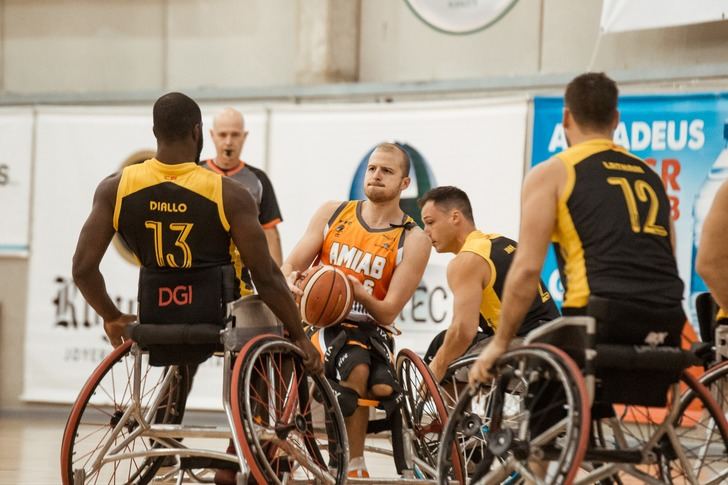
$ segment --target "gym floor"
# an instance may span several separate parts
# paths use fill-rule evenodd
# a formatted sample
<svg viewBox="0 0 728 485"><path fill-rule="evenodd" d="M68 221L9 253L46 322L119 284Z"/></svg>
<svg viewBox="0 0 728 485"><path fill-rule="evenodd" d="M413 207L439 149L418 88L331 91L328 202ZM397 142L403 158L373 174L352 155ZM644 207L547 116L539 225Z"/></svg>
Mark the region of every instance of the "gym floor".
<svg viewBox="0 0 728 485"><path fill-rule="evenodd" d="M60 481L60 449L63 432L70 406L43 406L30 406L24 411L3 411L0 415L0 484L47 485L58 485ZM372 477L394 477L396 474L391 457L367 454L366 459L369 470ZM224 413L189 412L184 419L191 423L224 424ZM384 438L372 437L367 440L369 445L392 449L388 440ZM227 446L227 442L220 441L219 449L224 450Z"/></svg>

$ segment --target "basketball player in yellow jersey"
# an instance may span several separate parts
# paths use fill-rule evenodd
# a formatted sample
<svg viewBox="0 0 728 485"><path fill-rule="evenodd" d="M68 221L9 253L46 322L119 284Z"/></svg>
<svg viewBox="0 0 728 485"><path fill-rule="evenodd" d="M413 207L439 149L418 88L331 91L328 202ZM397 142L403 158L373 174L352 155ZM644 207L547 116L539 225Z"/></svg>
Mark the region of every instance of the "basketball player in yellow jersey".
<svg viewBox="0 0 728 485"><path fill-rule="evenodd" d="M683 283L678 275L674 251L674 236L668 199L659 176L643 161L613 143L612 138L619 121L617 108L618 90L615 82L602 73L587 73L574 78L566 88L562 123L570 148L530 170L523 183L519 245L505 286L500 324L494 337L471 369L470 380L478 383L487 379L496 360L508 347L537 292L540 272L550 240L555 242L559 268L565 288L563 314L595 314L602 323L599 332L608 332L608 340L631 344L640 343L651 336L664 338L663 342L647 342L678 346L685 317L682 308Z"/></svg>
<svg viewBox="0 0 728 485"><path fill-rule="evenodd" d="M288 279L291 291L301 294L294 283L313 262L332 265L343 270L354 283L355 306L345 322L318 331L311 338L320 349L326 375L340 394L339 401L345 415L350 448L349 476L368 477L363 457L364 445L369 411L359 399L377 399L387 409L397 405L399 390L392 371L390 341L387 330L413 294L423 275L431 249L430 241L421 229L399 207L401 192L409 186L409 155L396 144L382 143L376 147L369 158L364 181L365 201L328 202L317 210L303 236L281 268Z"/></svg>
<svg viewBox="0 0 728 485"><path fill-rule="evenodd" d="M136 316L122 313L108 295L99 265L117 229L145 268L194 268L231 263L230 245L233 241L250 271L261 297L283 322L293 341L304 350L306 367L315 373L321 370L318 352L305 336L297 307L288 290L285 280L268 252L266 238L257 219L258 212L254 200L240 184L198 166L202 143L202 121L199 107L192 99L180 93L170 93L158 98L153 107L154 133L157 140L156 158L129 167L104 179L96 190L91 212L81 231L73 261L73 274L76 284L87 301L103 320L104 328L113 346L120 346L127 325L135 320Z"/></svg>
<svg viewBox="0 0 728 485"><path fill-rule="evenodd" d="M517 243L509 238L496 234L486 234L476 229L469 199L466 193L456 187L442 186L430 190L421 197L419 201L425 233L429 236L435 249L440 253L447 252L457 255L447 265L447 280L454 297L452 321L448 329L437 335L430 345L424 359L439 382L443 379L450 364L465 353L471 354L479 351L498 328L501 310L501 297L504 283L516 251ZM559 317L560 313L544 285L540 283L538 294L533 299L528 311L516 335L522 336L542 324Z"/></svg>
<svg viewBox="0 0 728 485"><path fill-rule="evenodd" d="M710 290L713 297L719 305L720 309L716 318L718 320L728 321L728 246L725 235L728 230L728 182L724 182L717 193L704 223L697 255L696 269Z"/></svg>

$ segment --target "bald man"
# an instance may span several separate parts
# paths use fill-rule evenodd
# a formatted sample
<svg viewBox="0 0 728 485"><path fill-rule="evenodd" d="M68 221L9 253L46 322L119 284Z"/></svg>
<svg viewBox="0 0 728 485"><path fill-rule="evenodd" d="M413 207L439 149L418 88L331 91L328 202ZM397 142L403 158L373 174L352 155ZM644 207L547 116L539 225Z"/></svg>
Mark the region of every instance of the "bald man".
<svg viewBox="0 0 728 485"><path fill-rule="evenodd" d="M216 151L216 158L201 162L202 166L219 174L230 177L242 183L253 196L258 205L259 211L259 221L264 230L267 240L269 251L278 266L282 265L282 253L279 233L277 227L282 220L280 211L272 184L267 176L262 170L252 166L241 160L240 156L248 134L246 130L243 115L238 111L232 108L226 108L215 116L210 134L215 145ZM243 295L251 293L252 289L248 275L238 257L236 269L241 280L241 291Z"/></svg>

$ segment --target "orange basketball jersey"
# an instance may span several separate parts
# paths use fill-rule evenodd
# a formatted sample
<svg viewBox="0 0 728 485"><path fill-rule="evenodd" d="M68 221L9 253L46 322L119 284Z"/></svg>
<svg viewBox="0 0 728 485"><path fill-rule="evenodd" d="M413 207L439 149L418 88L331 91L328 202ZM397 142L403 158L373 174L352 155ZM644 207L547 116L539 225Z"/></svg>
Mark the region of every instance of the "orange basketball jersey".
<svg viewBox="0 0 728 485"><path fill-rule="evenodd" d="M361 215L362 201L349 201L341 204L331 217L324 231L324 240L318 263L338 267L346 274L356 277L373 296L380 300L386 296L393 274L403 255L403 247L406 231L415 225L413 219L405 215L402 225L394 225L390 228L370 228L363 220ZM373 320L361 303L355 301L348 319L355 321Z"/></svg>

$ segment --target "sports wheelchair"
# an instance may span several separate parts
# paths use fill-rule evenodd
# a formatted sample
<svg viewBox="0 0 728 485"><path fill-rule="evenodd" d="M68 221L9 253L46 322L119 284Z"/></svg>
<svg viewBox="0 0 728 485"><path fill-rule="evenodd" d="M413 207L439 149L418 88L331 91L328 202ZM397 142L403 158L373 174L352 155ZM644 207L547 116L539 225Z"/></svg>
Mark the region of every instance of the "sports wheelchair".
<svg viewBox="0 0 728 485"><path fill-rule="evenodd" d="M63 485L91 483L211 483L216 469L232 470L238 483L344 483L347 479L348 443L342 414L334 391L324 376L306 374L299 349L284 338L281 324L257 295L234 300L232 269L227 266L171 272L140 270L138 323L129 327L126 341L108 355L91 374L73 406L65 428L61 450L61 469ZM396 371L405 393L401 403L387 418L370 421L368 433L391 432L392 450L368 446L365 451L393 455L400 484L410 479L427 478L434 482L436 441L426 441L440 434L444 423L436 413L445 409L429 370L417 355L405 348L396 358ZM223 359L223 405L228 426L191 426L183 424L185 406L197 365L214 355ZM223 451L228 439L232 442L233 454ZM352 482L367 482L366 478L348 480ZM381 478L369 482L384 483Z"/></svg>
<svg viewBox="0 0 728 485"><path fill-rule="evenodd" d="M283 338L282 327L270 310L255 296L233 301L234 278L231 266L226 266L171 272L140 270L138 324L130 326L127 340L106 357L87 380L73 406L64 431L61 452L62 484L106 483L195 482L210 483L215 469L234 469L237 483L280 481L281 475L325 483L342 483L346 477L347 445L344 424L333 392L323 376L306 374L299 349ZM215 354L223 356L223 404L228 426L186 426L181 424L195 366ZM224 447L228 439L233 440L234 455L209 446ZM193 443L207 443L205 448L192 448ZM322 438L314 431L319 428L327 430ZM168 303L174 293L178 298L174 305ZM339 464L334 470L328 462Z"/></svg>
<svg viewBox="0 0 728 485"><path fill-rule="evenodd" d="M448 421L438 459L438 483L448 483L454 468L450 446L455 445L462 460L467 461L464 471L466 483L623 483L626 474L643 483L725 483L728 458L728 424L722 411L706 387L684 370L703 362L695 353L678 348L682 322L665 312L647 312L636 306L592 297L587 316L562 317L532 332L523 345L509 350L497 361L491 382L468 388L458 401Z"/></svg>
<svg viewBox="0 0 728 485"><path fill-rule="evenodd" d="M367 427L367 435L387 434L392 448L365 443L364 453L392 456L397 477L356 478L350 477L345 478L350 483L435 483L436 473L436 451L439 446L439 437L444 427L443 416L446 416L446 409L429 368L416 353L408 349L402 349L394 359L394 339L390 337L388 343L389 358L395 370L397 381L402 386L402 395L394 404L372 399L358 399L357 404L375 409ZM280 465L273 460L262 463L262 468L268 470L268 476L281 476L280 470L275 469ZM336 441L331 439L331 431L324 426L315 430L317 437L322 440L328 440L333 447ZM257 454L263 457L266 444L265 440L258 440L250 443L251 448L258 450ZM285 483L310 483L304 480L294 478ZM330 466L335 469L339 464L331 460ZM339 398L336 384L331 385ZM340 409L351 404L342 403ZM270 412L281 413L280 409ZM238 373L234 371L233 380Z"/></svg>

